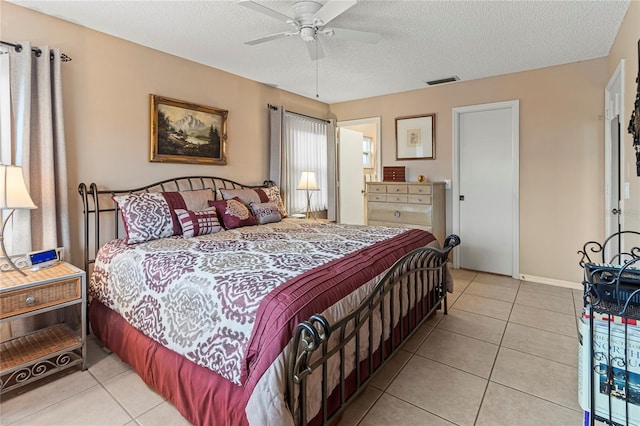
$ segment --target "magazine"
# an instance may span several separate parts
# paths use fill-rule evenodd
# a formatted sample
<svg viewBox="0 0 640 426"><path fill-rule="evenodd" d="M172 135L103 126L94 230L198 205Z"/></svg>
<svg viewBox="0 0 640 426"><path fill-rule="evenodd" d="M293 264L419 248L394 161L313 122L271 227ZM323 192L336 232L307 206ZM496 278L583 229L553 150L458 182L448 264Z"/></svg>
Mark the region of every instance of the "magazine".
<svg viewBox="0 0 640 426"><path fill-rule="evenodd" d="M628 320L622 317L594 312L594 332L590 333L589 312L586 308L579 323L579 334L578 397L580 406L586 411L590 411L598 421L598 416L613 425L640 426L640 324L636 324L636 320ZM595 409L591 410L590 379L589 374L592 338L593 338L593 389L595 397ZM626 324L626 340L625 337L625 322Z"/></svg>

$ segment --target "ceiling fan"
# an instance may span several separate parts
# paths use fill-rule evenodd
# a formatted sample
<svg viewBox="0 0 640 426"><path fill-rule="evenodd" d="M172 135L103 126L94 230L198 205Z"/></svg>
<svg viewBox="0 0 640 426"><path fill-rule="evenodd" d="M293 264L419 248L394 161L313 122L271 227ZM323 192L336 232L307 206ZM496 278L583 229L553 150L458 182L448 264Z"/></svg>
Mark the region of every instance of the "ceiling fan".
<svg viewBox="0 0 640 426"><path fill-rule="evenodd" d="M325 27L328 23L355 5L358 0L328 0L324 5L318 1L304 0L294 1L292 8L293 17L284 14L250 0L239 0L238 4L294 26L294 30L274 34L245 42L248 45L254 45L290 36L299 35L306 43L309 54L312 60L317 60L324 57L324 52L319 44L318 35L338 38L372 44L377 43L381 38L380 34L332 27Z"/></svg>

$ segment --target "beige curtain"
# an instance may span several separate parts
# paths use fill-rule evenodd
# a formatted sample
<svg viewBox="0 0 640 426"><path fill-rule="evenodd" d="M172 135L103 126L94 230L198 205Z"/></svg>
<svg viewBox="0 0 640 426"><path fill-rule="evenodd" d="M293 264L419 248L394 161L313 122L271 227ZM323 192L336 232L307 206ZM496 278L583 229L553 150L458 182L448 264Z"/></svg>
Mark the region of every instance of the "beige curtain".
<svg viewBox="0 0 640 426"><path fill-rule="evenodd" d="M32 53L30 42L19 42L23 49L9 48L9 76L11 116L11 141L2 140L2 154L11 158L2 158L3 163L22 166L25 174L25 180L32 199L38 208L34 210L15 210L6 241L7 250L13 255L35 250L62 247L68 250L70 245L66 159L62 103L61 50L39 46L40 54ZM37 324L24 321L12 322L12 334L16 335L34 328Z"/></svg>

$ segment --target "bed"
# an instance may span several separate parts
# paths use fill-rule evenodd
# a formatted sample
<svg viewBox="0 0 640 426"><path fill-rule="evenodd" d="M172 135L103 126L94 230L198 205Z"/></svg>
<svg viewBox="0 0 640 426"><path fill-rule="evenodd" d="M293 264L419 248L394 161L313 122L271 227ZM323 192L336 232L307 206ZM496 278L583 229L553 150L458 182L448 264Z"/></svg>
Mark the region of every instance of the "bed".
<svg viewBox="0 0 640 426"><path fill-rule="evenodd" d="M135 369L144 381L164 396L193 424L266 425L327 424L332 422L421 323L441 307L446 312L447 291L452 291L452 280L446 265L450 251L461 241L454 235L441 242L424 230L346 225L288 218L277 189L270 181L258 186L241 184L224 178L196 176L171 179L138 188L121 190L99 189L96 184L80 184L79 191L83 203L85 271L91 272L89 290L89 320L93 333L107 347Z"/></svg>

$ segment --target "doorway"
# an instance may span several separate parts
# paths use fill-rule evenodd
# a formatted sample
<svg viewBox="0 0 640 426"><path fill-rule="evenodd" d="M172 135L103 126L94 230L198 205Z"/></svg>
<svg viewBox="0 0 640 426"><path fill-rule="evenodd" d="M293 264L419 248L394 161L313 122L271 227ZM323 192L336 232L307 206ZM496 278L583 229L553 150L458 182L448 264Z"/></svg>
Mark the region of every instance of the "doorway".
<svg viewBox="0 0 640 426"><path fill-rule="evenodd" d="M507 275L519 280L519 100L453 108L453 232L459 235L462 241L454 258L454 267Z"/></svg>
<svg viewBox="0 0 640 426"><path fill-rule="evenodd" d="M380 117L367 118L337 122L338 164L337 170L338 190L338 223L361 224L366 224L365 193L365 182L380 180L382 171L381 162L380 135Z"/></svg>
<svg viewBox="0 0 640 426"><path fill-rule="evenodd" d="M621 60L608 83L605 89L605 211L605 238L619 231L624 229L624 217L622 213L624 209L624 185L621 164L624 164L624 150L621 146L621 138L622 130L621 117L624 117L624 60ZM620 239L614 239L607 245L608 253L604 253L607 259L611 259L612 255L619 253L624 244Z"/></svg>

